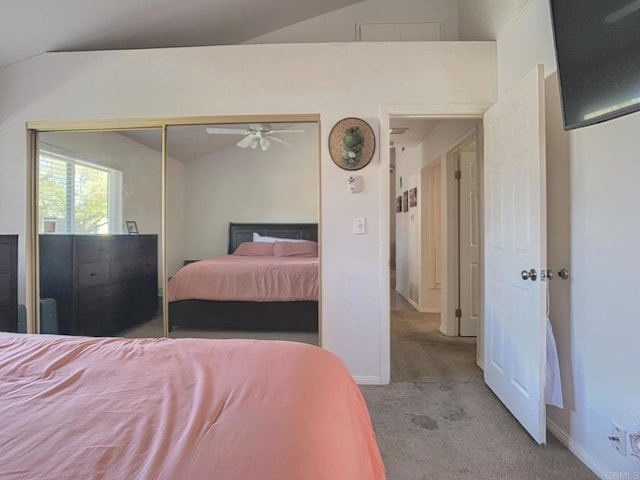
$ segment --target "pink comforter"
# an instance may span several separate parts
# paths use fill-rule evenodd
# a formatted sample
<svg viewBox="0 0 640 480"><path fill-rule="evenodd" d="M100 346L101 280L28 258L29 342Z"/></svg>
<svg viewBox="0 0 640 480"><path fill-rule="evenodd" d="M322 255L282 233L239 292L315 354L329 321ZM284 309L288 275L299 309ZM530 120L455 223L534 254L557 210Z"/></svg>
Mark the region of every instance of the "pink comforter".
<svg viewBox="0 0 640 480"><path fill-rule="evenodd" d="M264 302L289 301L318 301L318 257L307 258L307 257L240 256L228 255L188 264L177 272L170 281L168 287L168 302L193 299L208 300L222 300Z"/></svg>
<svg viewBox="0 0 640 480"><path fill-rule="evenodd" d="M0 479L71 479L298 480L383 480L384 469L363 398L339 358L316 347L295 343L239 340L165 339L133 339L0 335Z"/></svg>

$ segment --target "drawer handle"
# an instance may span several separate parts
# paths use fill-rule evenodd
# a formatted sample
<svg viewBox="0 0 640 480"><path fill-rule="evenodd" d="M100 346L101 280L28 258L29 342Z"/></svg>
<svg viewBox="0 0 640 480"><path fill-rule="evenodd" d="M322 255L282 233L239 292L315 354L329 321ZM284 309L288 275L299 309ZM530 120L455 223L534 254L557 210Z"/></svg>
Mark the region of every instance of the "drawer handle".
<svg viewBox="0 0 640 480"><path fill-rule="evenodd" d="M90 276L94 277L97 276L98 276L97 273L94 272L90 272Z"/></svg>
<svg viewBox="0 0 640 480"><path fill-rule="evenodd" d="M98 298L103 299L109 298L113 295L109 294L106 294L101 296Z"/></svg>

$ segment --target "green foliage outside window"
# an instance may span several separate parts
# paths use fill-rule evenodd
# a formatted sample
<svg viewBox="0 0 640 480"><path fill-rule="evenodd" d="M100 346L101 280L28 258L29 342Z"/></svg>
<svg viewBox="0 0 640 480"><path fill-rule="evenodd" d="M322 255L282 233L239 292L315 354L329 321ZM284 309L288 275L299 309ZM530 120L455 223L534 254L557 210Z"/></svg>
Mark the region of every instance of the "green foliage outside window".
<svg viewBox="0 0 640 480"><path fill-rule="evenodd" d="M55 220L58 233L109 233L109 173L102 169L79 163L75 163L47 156L41 156L39 174L39 200L40 218ZM73 222L69 221L73 215Z"/></svg>

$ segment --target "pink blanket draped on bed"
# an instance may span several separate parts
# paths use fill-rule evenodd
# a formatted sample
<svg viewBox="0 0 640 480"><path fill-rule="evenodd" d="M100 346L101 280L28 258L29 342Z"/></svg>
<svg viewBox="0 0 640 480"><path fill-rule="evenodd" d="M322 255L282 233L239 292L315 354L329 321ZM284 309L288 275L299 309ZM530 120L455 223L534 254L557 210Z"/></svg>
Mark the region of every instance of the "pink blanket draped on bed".
<svg viewBox="0 0 640 480"><path fill-rule="evenodd" d="M165 339L133 339L0 335L0 476L3 480L76 479L106 479L335 480L339 479L384 480L384 469L363 397L339 358L319 348L296 343L239 340Z"/></svg>
<svg viewBox="0 0 640 480"><path fill-rule="evenodd" d="M269 302L286 301L318 301L318 259L303 257L275 257L271 256L253 257L229 255L188 264L177 272L170 281L168 287L168 301L173 301L199 299L204 300Z"/></svg>

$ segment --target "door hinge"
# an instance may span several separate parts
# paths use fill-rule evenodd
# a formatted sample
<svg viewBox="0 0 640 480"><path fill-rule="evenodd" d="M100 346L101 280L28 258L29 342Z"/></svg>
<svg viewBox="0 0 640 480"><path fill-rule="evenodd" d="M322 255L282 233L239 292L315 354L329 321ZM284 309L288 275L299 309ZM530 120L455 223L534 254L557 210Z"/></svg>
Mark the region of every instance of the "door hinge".
<svg viewBox="0 0 640 480"><path fill-rule="evenodd" d="M455 317L457 318L461 318L462 316L462 310L459 308L455 310Z"/></svg>
<svg viewBox="0 0 640 480"><path fill-rule="evenodd" d="M460 180L462 175L461 172L461 170L457 170L456 172L455 170L455 179Z"/></svg>

